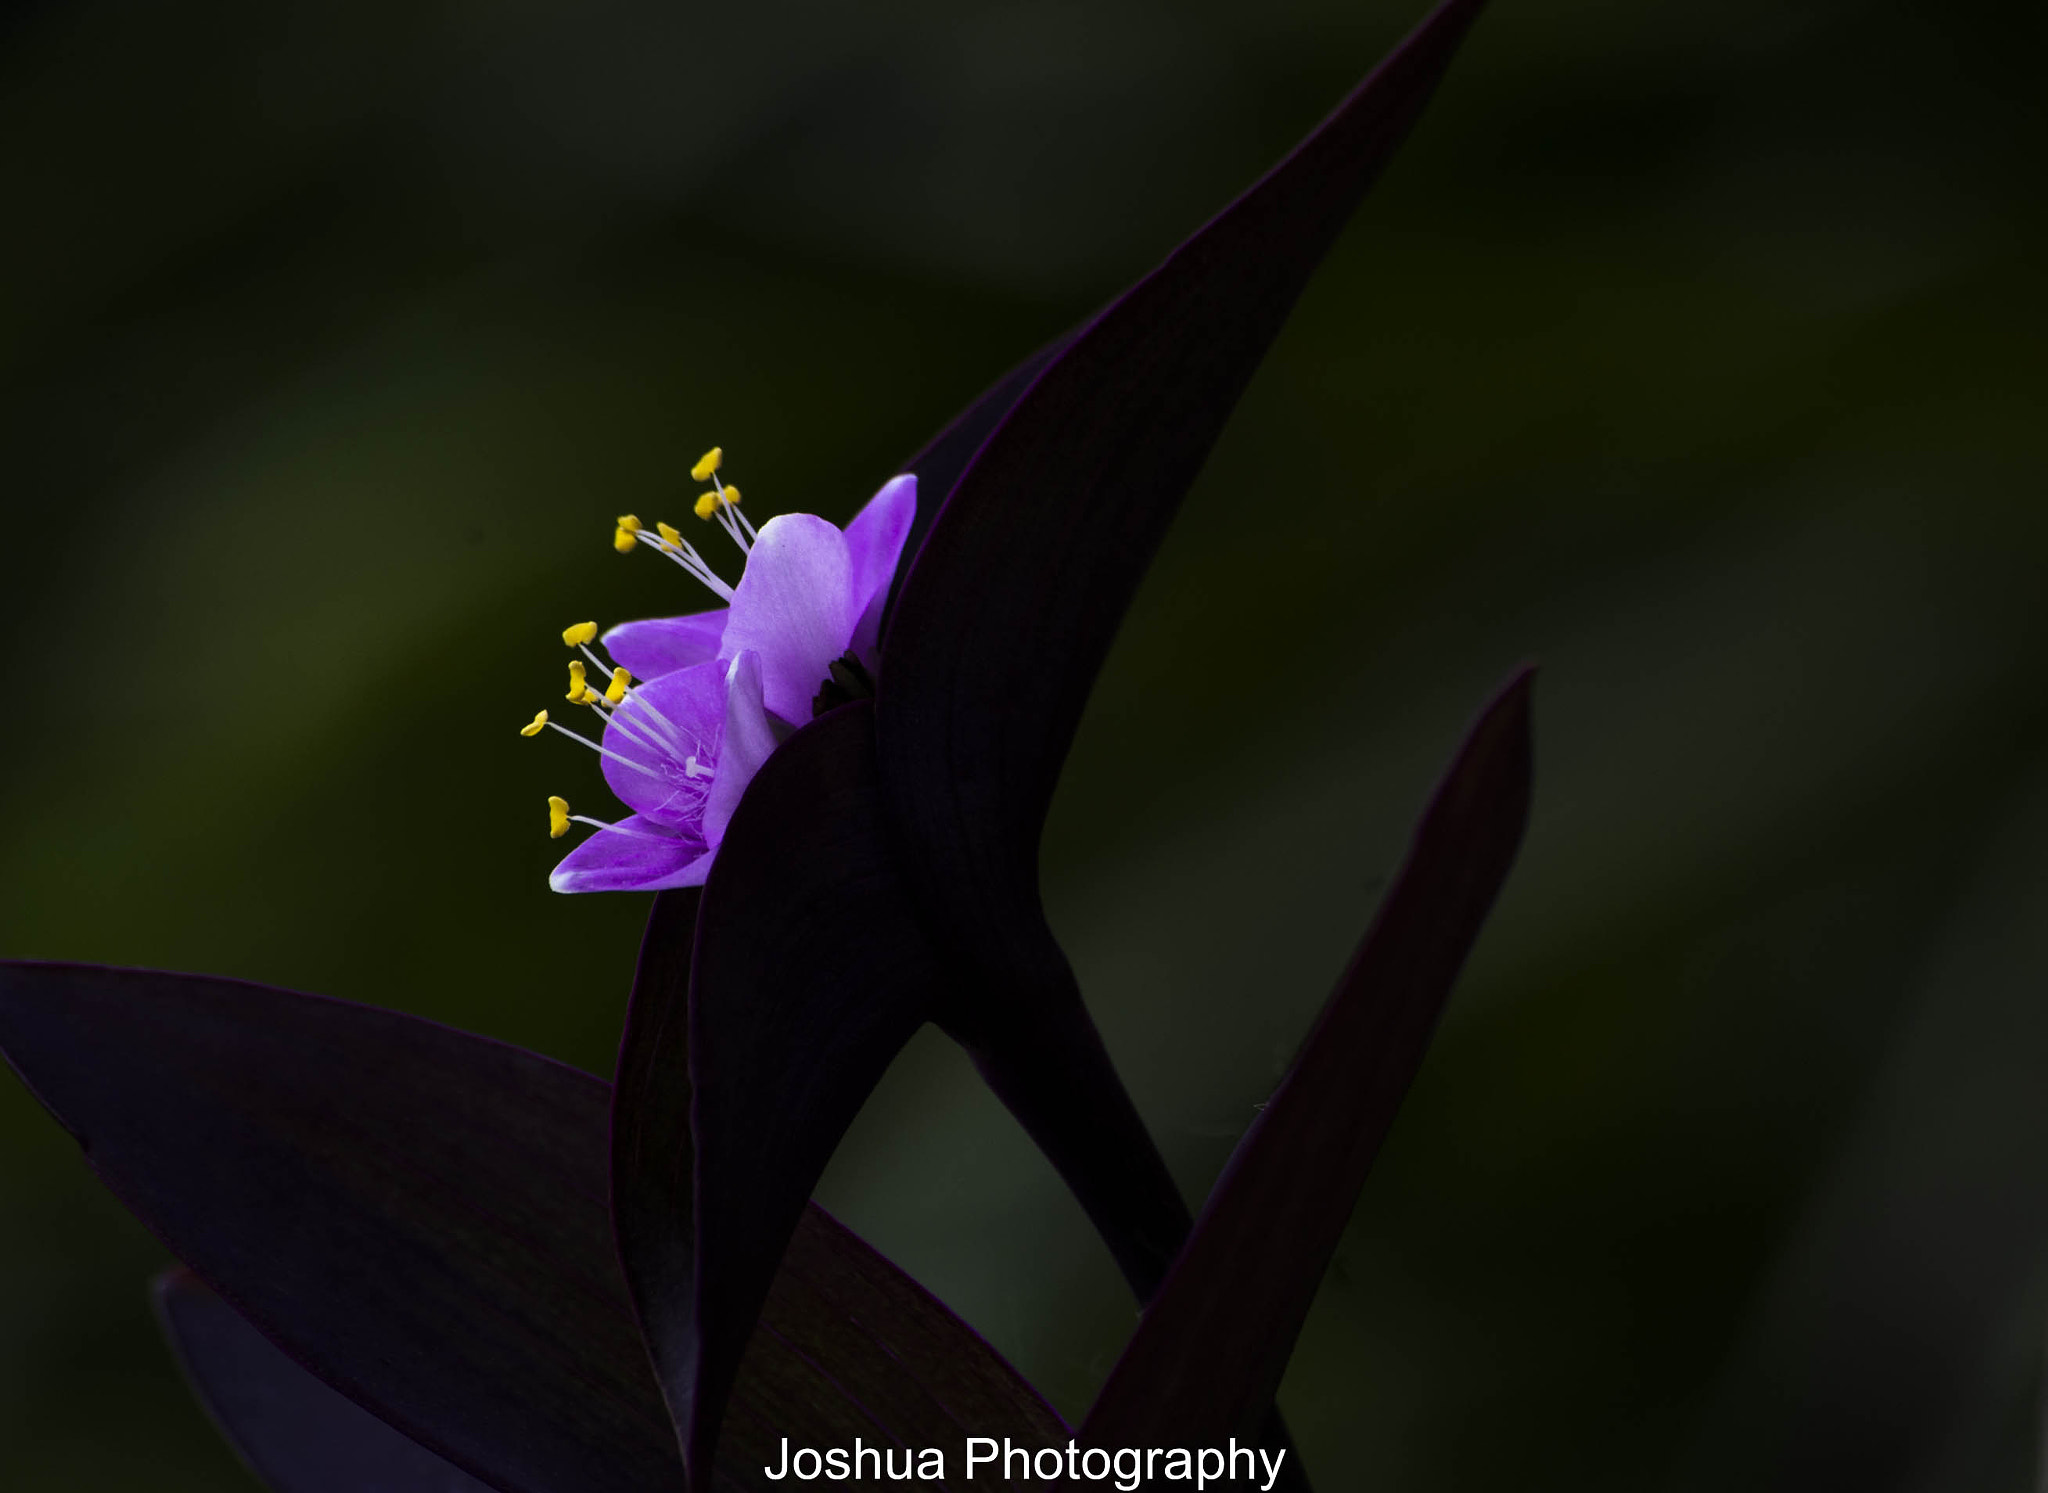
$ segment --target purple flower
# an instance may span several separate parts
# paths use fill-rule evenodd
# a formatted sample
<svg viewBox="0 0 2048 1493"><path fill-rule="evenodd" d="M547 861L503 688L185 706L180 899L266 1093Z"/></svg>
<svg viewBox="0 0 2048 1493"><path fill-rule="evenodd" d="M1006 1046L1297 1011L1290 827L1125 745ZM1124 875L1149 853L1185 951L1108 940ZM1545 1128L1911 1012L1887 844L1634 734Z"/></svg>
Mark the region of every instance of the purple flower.
<svg viewBox="0 0 2048 1493"><path fill-rule="evenodd" d="M699 500L698 513L718 516L749 558L738 587L727 588L667 525L653 539L628 515L619 530L634 545L649 545L698 578L727 604L703 613L622 623L604 634L602 641L614 660L640 678L651 679L711 659L731 660L747 648L761 653L765 696L769 709L793 724L810 719L813 696L833 662L851 651L867 669L873 670L882 609L916 511L916 477L905 475L889 481L843 530L809 513L781 515L753 532L736 504L715 501L738 490L724 485ZM697 468L716 481L717 466Z"/></svg>
<svg viewBox="0 0 2048 1493"><path fill-rule="evenodd" d="M1055 779L1120 615L1212 441L1320 256L1421 109L1481 0L1448 0L1295 153L1089 324L1028 360L913 460L927 503L899 478L844 533L802 514L753 529L707 455L697 516L718 521L751 559L737 588L726 585L673 527L621 520L616 546L649 548L693 573L726 606L611 634L618 667L594 652L594 622L563 634L609 682L572 664L570 699L603 717L603 769L632 812L568 857L556 885L678 888L654 899L612 1087L519 1051L390 1013L195 977L0 963L0 1046L34 1091L87 1145L90 1164L219 1297L170 1281L164 1313L221 1422L278 1489L448 1489L464 1474L508 1493L631 1493L751 1485L764 1430L813 1440L857 1425L907 1447L957 1436L970 1406L977 1433L1055 1445L1072 1433L986 1345L807 1201L830 1156L888 1065L927 1021L953 1035L1075 1192L1146 1310L1077 1439L1090 1448L1286 1442L1272 1396L1364 1178L1519 842L1529 791L1528 680L1520 678L1478 723L1290 1072L1195 1222L1098 1035L1037 898L1037 841ZM389 1427L375 1475L336 1475L337 1449L365 1440L345 1398ZM918 555L886 618L892 574L905 547ZM1307 1488L1292 1455L1279 1493ZM578 816L550 800L557 834Z"/></svg>
<svg viewBox="0 0 2048 1493"><path fill-rule="evenodd" d="M634 812L614 825L568 813L551 800L551 817L560 832L572 818L598 830L560 862L549 878L556 891L646 890L701 885L741 794L778 740L763 703L760 655L747 650L728 665L714 660L684 668L630 690L610 712L601 747L604 773L616 796Z"/></svg>
<svg viewBox="0 0 2048 1493"><path fill-rule="evenodd" d="M717 520L747 559L739 584L730 588L677 529L662 522L651 535L634 515L620 517L614 542L621 552L644 546L673 561L727 603L709 612L622 624L603 636L611 664L590 648L596 625L579 623L562 635L611 680L601 692L590 684L585 663L572 661L568 700L591 709L604 723L601 741L592 741L539 713L521 734L552 728L600 752L608 785L634 813L614 824L572 813L561 797L549 798L551 834L560 838L573 820L598 830L556 866L549 884L560 892L658 890L703 884L742 792L779 741L811 716L826 684L865 693L871 684L883 605L916 511L916 477L900 476L887 483L843 531L813 514L782 514L756 529L741 513L739 490L718 478L723 453L714 447L691 473L716 485L697 501L698 517Z"/></svg>

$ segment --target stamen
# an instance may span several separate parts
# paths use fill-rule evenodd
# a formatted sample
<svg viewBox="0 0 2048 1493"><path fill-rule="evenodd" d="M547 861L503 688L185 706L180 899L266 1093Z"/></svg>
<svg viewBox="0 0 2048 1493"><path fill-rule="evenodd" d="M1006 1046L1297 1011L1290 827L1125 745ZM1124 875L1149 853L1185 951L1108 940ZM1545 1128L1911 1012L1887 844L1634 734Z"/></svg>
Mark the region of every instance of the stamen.
<svg viewBox="0 0 2048 1493"><path fill-rule="evenodd" d="M585 621L563 629L562 637L565 645L576 647L586 645L597 636L599 626L593 621Z"/></svg>
<svg viewBox="0 0 2048 1493"><path fill-rule="evenodd" d="M741 495L737 486L725 484L714 474L712 478L720 505L718 510L723 526L744 555L750 553L749 538L759 537L751 523L739 509Z"/></svg>
<svg viewBox="0 0 2048 1493"><path fill-rule="evenodd" d="M550 838L559 839L567 832L571 818L566 800L558 796L551 796L547 799L550 819Z"/></svg>
<svg viewBox="0 0 2048 1493"><path fill-rule="evenodd" d="M629 712L633 706L652 717L668 738L660 747L667 755L674 756L685 750L684 739L686 734L672 721L649 702L644 693L635 691L609 716L623 727L638 726L645 728L645 723L638 722Z"/></svg>
<svg viewBox="0 0 2048 1493"><path fill-rule="evenodd" d="M665 757L673 757L674 744L660 739L642 723L608 708L604 696L590 690L581 702L590 708L600 721L609 727L615 725L622 735L648 750Z"/></svg>
<svg viewBox="0 0 2048 1493"><path fill-rule="evenodd" d="M594 828L624 834L630 837L665 840L671 837L642 829L628 827L622 823L607 823L585 815L569 815L571 820L589 825Z"/></svg>
<svg viewBox="0 0 2048 1493"><path fill-rule="evenodd" d="M657 542L652 545L654 551L675 563L729 604L733 597L733 591L708 565L694 548L678 537L673 547L664 543Z"/></svg>
<svg viewBox="0 0 2048 1493"><path fill-rule="evenodd" d="M631 677L627 669L621 666L614 668L611 681L604 693L604 697L609 704L616 706L624 700Z"/></svg>
<svg viewBox="0 0 2048 1493"><path fill-rule="evenodd" d="M536 736L546 726L550 724L547 710L541 710L536 714L531 723L521 728L519 733L524 737Z"/></svg>
<svg viewBox="0 0 2048 1493"><path fill-rule="evenodd" d="M570 685L566 698L572 703L583 703L590 693L586 678L586 669L582 660L570 660L568 666L570 677Z"/></svg>
<svg viewBox="0 0 2048 1493"><path fill-rule="evenodd" d="M729 605L735 593L673 525L658 521L651 536L636 515L621 515L614 536L614 546L621 554L643 543L680 566ZM702 495L693 506L698 518L707 520L715 516L744 555L750 553L751 541L759 536L751 521L736 511L740 496L737 488L726 485L716 476L723 460L722 448L714 447L690 469L694 481L712 481L715 490Z"/></svg>
<svg viewBox="0 0 2048 1493"><path fill-rule="evenodd" d="M743 555L750 553L750 544L735 522L735 512L726 500L725 494L736 489L723 488L701 494L692 509L700 520L708 521L714 517L718 519L721 527L740 549Z"/></svg>
<svg viewBox="0 0 2048 1493"><path fill-rule="evenodd" d="M546 712L542 712L532 728L522 729L522 734L536 734L540 727L547 726L607 757L644 774L659 779L660 775L656 770L613 751L557 723L545 719Z"/></svg>

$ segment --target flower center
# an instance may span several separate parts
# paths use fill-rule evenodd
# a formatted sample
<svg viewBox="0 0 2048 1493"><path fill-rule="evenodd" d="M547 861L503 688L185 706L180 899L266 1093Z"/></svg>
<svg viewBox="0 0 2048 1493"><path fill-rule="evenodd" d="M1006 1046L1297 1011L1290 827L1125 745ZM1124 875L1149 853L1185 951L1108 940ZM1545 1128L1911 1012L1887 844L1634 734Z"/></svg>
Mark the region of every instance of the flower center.
<svg viewBox="0 0 2048 1493"><path fill-rule="evenodd" d="M657 781L669 794L663 811L688 821L700 819L715 770L718 744L715 732L709 740L666 716L633 687L626 668L607 664L590 646L599 631L595 622L581 622L563 630L564 643L579 650L610 681L601 692L593 686L584 660L570 660L568 701L588 707L614 735L614 744L641 748L652 758L651 762L618 751L554 721L545 709L519 732L528 738L550 728L635 772ZM565 800L550 796L550 837L559 838L572 820L623 833L648 833L569 813Z"/></svg>

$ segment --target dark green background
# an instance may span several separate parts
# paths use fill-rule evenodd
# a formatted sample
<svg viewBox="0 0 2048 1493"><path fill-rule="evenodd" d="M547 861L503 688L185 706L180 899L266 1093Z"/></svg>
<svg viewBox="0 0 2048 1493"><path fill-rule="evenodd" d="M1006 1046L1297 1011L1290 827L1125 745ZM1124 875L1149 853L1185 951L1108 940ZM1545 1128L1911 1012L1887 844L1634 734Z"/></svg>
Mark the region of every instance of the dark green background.
<svg viewBox="0 0 2048 1493"><path fill-rule="evenodd" d="M2029 1486L2048 1287L2048 763L2044 743L2041 11L1976 3L1501 3L1256 380L1145 586L1093 700L1047 833L1047 900L1119 1060L1192 1197L1206 1187L1343 962L1462 723L1516 661L1539 658L1539 786L1529 844L1310 1320L1283 1399L1323 1489L2019 1489ZM420 1012L608 1072L646 898L552 896L542 797L609 812L592 762L512 729L561 693L563 624L695 608L680 572L608 546L613 514L683 517L689 460L717 440L756 508L844 515L981 385L1148 265L1291 143L1419 13L1409 3L602 4L44 5L15 16L0 66L6 622L12 695L0 782L0 952L223 972ZM0 1082L0 1484L13 1493L247 1488L156 1343L142 1288L162 1253L93 1183L54 1124ZM954 1051L934 1037L905 1055L836 1160L822 1199L966 1314L1072 1414L1105 1374L1133 1312L1077 1211Z"/></svg>

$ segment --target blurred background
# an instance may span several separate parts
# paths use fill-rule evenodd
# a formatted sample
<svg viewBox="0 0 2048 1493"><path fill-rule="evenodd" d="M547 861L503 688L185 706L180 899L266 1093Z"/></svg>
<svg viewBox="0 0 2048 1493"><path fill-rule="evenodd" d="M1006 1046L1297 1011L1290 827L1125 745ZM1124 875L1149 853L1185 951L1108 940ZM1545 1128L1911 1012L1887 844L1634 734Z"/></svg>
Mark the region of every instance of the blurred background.
<svg viewBox="0 0 2048 1493"><path fill-rule="evenodd" d="M1314 284L1194 490L1101 680L1048 829L1047 899L1114 1051L1192 1198L1205 1191L1338 972L1464 724L1513 664L1540 659L1538 801L1525 854L1372 1180L1295 1359L1283 1401L1322 1489L2023 1489L2033 1485L2048 1317L2048 644L2038 10L1978 3L1554 0L1485 17L1417 135ZM691 459L717 441L755 509L845 516L960 404L1158 258L1303 133L1421 13L1417 0L887 4L40 4L14 10L0 40L2 596L17 700L0 752L0 953L215 971L419 1012L609 1073L646 897L551 895L543 797L610 812L592 761L513 729L562 690L562 626L697 608L685 578L608 544L614 514L682 517ZM0 1482L12 1493L253 1488L180 1384L144 1302L162 1251L92 1182L71 1144L12 1081L0 1082ZM1071 1415L1086 1407L1134 1313L1079 1212L949 1044L928 1034L897 1065L835 1162L821 1199L976 1323Z"/></svg>

